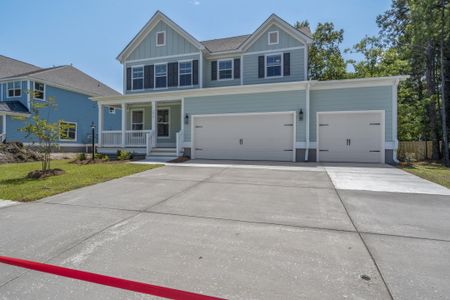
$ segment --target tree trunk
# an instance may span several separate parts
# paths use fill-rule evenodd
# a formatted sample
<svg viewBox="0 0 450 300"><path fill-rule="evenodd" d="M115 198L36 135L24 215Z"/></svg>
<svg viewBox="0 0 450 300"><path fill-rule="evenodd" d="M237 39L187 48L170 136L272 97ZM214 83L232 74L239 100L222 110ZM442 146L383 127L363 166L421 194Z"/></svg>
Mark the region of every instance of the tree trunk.
<svg viewBox="0 0 450 300"><path fill-rule="evenodd" d="M434 94L435 90L435 86L434 69L435 68L434 59L435 55L434 54L433 44L431 40L427 42L426 55L426 75L425 73L426 81L426 95L430 100L427 110L428 115L430 124L430 133L432 144L432 160L439 160L440 156L439 142L438 135L436 101L435 95Z"/></svg>

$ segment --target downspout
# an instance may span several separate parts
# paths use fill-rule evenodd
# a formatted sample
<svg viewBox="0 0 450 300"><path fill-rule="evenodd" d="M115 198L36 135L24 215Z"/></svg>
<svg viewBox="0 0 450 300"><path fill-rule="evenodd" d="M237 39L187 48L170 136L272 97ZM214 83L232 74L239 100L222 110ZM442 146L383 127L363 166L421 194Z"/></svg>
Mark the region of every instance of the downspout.
<svg viewBox="0 0 450 300"><path fill-rule="evenodd" d="M30 88L31 88L30 80L27 80L27 105L30 112L31 110L31 92Z"/></svg>
<svg viewBox="0 0 450 300"><path fill-rule="evenodd" d="M306 134L305 153L305 161L308 161L309 153L310 132L310 106L310 81L308 81L306 85L305 94L306 92L306 98L305 117L305 126Z"/></svg>
<svg viewBox="0 0 450 300"><path fill-rule="evenodd" d="M399 79L396 79L393 86L392 92L393 96L392 97L392 139L394 144L393 151L393 160L395 163L399 163L399 161L397 158L398 143L398 139L397 132L398 132L397 128L398 108L397 104L398 104L397 98L398 92Z"/></svg>

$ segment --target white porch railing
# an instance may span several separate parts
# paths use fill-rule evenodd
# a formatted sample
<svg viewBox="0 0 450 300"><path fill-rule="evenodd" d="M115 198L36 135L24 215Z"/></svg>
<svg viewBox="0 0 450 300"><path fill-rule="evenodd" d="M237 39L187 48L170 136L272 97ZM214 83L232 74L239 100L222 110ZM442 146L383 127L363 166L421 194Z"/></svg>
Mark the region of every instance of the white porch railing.
<svg viewBox="0 0 450 300"><path fill-rule="evenodd" d="M181 150L183 145L184 139L184 132L185 131L181 130L180 131L176 133L176 155L178 158L181 154Z"/></svg>
<svg viewBox="0 0 450 300"><path fill-rule="evenodd" d="M125 146L136 147L141 147L146 146L146 134L150 132L149 130L127 130L125 133Z"/></svg>
<svg viewBox="0 0 450 300"><path fill-rule="evenodd" d="M118 130L114 131L102 131L102 137L101 142L102 140L102 145L100 146L113 147L118 147L122 145L122 131Z"/></svg>
<svg viewBox="0 0 450 300"><path fill-rule="evenodd" d="M154 145L153 144L153 137L154 133L153 130L151 130L147 132L145 137L146 143L146 154L149 155L150 155L151 152Z"/></svg>
<svg viewBox="0 0 450 300"><path fill-rule="evenodd" d="M6 138L6 133L0 133L0 143L2 143Z"/></svg>

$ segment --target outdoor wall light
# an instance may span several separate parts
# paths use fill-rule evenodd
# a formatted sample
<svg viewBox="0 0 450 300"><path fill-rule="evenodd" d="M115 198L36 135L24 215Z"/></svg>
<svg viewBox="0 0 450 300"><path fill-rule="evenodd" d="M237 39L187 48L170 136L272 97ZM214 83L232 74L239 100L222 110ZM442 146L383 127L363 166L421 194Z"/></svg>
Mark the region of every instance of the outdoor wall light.
<svg viewBox="0 0 450 300"><path fill-rule="evenodd" d="M189 114L186 113L185 116L184 121L186 125L189 124Z"/></svg>
<svg viewBox="0 0 450 300"><path fill-rule="evenodd" d="M299 120L303 120L303 111L301 108L299 111Z"/></svg>

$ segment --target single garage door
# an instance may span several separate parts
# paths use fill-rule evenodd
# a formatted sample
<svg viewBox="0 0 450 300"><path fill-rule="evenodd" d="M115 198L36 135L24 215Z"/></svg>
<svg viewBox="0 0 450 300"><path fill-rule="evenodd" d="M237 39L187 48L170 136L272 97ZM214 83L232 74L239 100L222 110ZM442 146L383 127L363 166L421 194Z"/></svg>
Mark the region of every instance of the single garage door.
<svg viewBox="0 0 450 300"><path fill-rule="evenodd" d="M262 160L291 161L295 160L294 151L295 113L291 112L286 113L254 114L231 114L203 116L193 116L193 157L204 159L224 159L247 160Z"/></svg>
<svg viewBox="0 0 450 300"><path fill-rule="evenodd" d="M325 112L317 114L318 124L318 160L328 162L359 162L384 163L384 113L379 111L374 112L353 112L331 113Z"/></svg>

